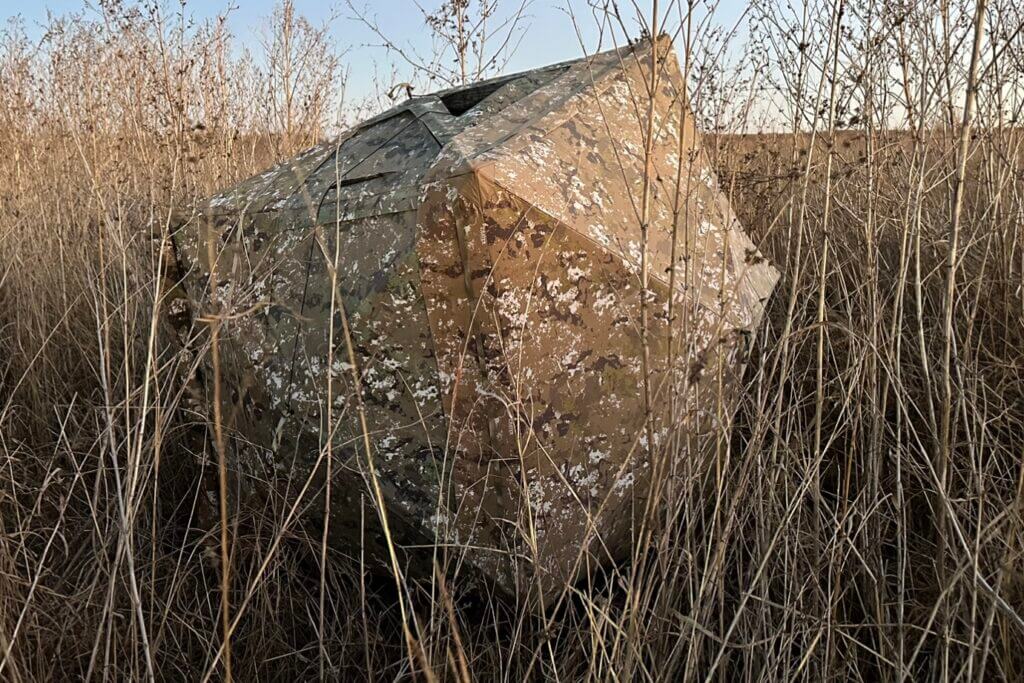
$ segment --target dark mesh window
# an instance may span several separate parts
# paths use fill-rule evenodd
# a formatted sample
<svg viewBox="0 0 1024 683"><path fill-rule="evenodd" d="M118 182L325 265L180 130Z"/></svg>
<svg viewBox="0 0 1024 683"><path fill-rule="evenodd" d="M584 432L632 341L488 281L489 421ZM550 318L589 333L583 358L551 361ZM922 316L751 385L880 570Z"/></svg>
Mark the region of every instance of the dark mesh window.
<svg viewBox="0 0 1024 683"><path fill-rule="evenodd" d="M490 95L508 83L506 79L501 79L495 82L490 82L457 90L441 97L441 101L451 114L455 116L460 116L471 109Z"/></svg>

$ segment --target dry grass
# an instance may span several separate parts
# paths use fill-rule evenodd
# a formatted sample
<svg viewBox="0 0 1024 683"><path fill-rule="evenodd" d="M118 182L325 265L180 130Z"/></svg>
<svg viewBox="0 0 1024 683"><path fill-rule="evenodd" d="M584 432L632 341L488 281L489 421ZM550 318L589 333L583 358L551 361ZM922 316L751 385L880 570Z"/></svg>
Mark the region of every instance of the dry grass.
<svg viewBox="0 0 1024 683"><path fill-rule="evenodd" d="M666 507L633 568L572 590L567 605L543 618L450 585L434 598L412 591L418 641L410 646L393 582L368 573L358 559L331 550L321 562L320 530L285 523L286 505L232 510L232 609L242 612L231 642L236 680L331 678L447 679L921 679L1020 680L1022 674L1024 421L1024 204L1023 131L1015 127L1018 17L1012 7L995 6L974 131L961 144L962 109L975 6L937 4L886 16L868 0L846 5L851 35L831 49L832 4L791 15L767 2L757 17L779 46L813 33L814 45L773 53L794 127L815 134L710 137L721 180L752 236L783 274L747 373L748 388L730 434L707 462L691 462L666 490ZM319 140L340 72L321 33L280 15L266 45L280 52L287 27L321 54L314 70L281 80L281 62L238 57L219 24L194 27L170 14L138 12L112 2L102 22L56 21L41 48L8 31L0 61L0 438L0 680L220 678L220 584L216 500L202 500L216 468L203 417L194 411L183 382L196 359L170 346L160 310L159 250L176 209ZM947 47L938 63L924 61L925 46ZM695 64L701 87L724 86ZM887 45L863 50L858 31ZM956 226L956 259L949 266L952 226Z"/></svg>

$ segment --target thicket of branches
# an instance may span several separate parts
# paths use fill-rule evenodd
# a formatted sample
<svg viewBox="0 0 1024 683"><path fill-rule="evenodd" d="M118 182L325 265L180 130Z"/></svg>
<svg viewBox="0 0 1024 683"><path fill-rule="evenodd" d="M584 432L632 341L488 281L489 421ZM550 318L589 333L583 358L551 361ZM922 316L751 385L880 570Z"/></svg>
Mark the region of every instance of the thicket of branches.
<svg viewBox="0 0 1024 683"><path fill-rule="evenodd" d="M415 592L413 639L404 630L392 585L337 552L321 563L319 532L277 509L232 510L231 602L240 616L231 640L234 678L611 679L1021 679L1024 585L1024 275L1021 128L1024 16L1009 2L850 0L752 3L737 27L719 23L713 2L662 2L656 15L602 2L571 6L565 32L593 21L606 49L625 32L670 34L690 82L692 106L705 129L723 187L756 243L783 274L746 371L747 388L726 440L673 481L653 536L607 584L577 586L559 612L538 616L449 587L442 600ZM221 647L219 521L200 500L215 456L194 434L206 418L192 409L182 383L195 360L168 346L158 305L160 251L177 209L320 140L336 127L344 64L328 30L301 19L287 2L275 13L255 53L241 51L221 20L196 24L187 12L112 1L85 18L57 17L38 42L10 23L0 46L0 533L0 678L17 681L78 678L191 680L223 675L214 659ZM501 38L521 31L523 7L460 0L426 12L446 57L398 56L457 83L500 68ZM473 43L458 22L482 14L502 30L489 46ZM766 121L773 134L739 136Z"/></svg>

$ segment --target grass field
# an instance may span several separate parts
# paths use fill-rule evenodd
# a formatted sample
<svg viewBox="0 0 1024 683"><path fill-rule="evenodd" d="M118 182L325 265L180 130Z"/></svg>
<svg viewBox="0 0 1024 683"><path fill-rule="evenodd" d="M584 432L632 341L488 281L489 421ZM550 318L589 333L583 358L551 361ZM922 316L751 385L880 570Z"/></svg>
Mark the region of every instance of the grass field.
<svg viewBox="0 0 1024 683"><path fill-rule="evenodd" d="M745 375L746 390L724 449L690 467L635 562L601 584L576 587L560 610L542 616L452 584L437 595L411 590L411 627L400 615L393 583L367 571L358 558L333 550L321 561L320 531L274 506L232 509L231 601L240 616L230 644L236 680L379 679L404 680L1020 680L1024 673L1024 489L1024 129L1019 128L1021 15L1011 4L862 2L807 4L802 11L759 2L754 40L775 37L773 97L785 99L793 124L784 133L742 134L731 124L705 139L724 187L753 240L782 273ZM315 32L290 23L316 67L282 79L282 63L239 59L218 24L199 26L111 3L105 23L55 19L42 46L9 29L0 54L0 680L220 680L220 522L204 485L217 463L193 438L207 428L183 381L196 359L175 350L157 305L159 248L178 210L322 139L341 67ZM749 80L706 77L694 91L725 83L740 91ZM703 49L681 18L680 48ZM694 108L701 108L730 98L694 95Z"/></svg>

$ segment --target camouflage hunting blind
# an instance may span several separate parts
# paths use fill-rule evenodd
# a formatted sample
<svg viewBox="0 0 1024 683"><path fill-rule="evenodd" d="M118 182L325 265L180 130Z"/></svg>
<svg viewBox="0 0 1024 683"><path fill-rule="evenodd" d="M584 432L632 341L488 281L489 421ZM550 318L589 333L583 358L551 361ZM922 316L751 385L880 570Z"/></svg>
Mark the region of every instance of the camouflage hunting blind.
<svg viewBox="0 0 1024 683"><path fill-rule="evenodd" d="M735 410L745 336L757 326L778 274L757 252L721 193L689 114L678 64L668 41L660 39L649 202L649 348L654 449L646 437L640 325L641 225L651 41L540 69L413 98L205 202L174 234L174 249L192 317L219 315L223 422L232 465L243 482L286 482L291 498L308 477L315 493L323 481L328 444L334 474L329 530L335 549L388 559L378 491L404 573L428 572L433 555L515 593L534 585L547 594L577 576L582 566L625 557L654 475L662 482L681 467L650 452L695 459L721 435ZM322 514L323 495L308 492L310 516ZM212 405L211 371L200 369L207 405ZM675 290L670 322L669 283Z"/></svg>

